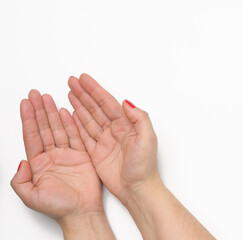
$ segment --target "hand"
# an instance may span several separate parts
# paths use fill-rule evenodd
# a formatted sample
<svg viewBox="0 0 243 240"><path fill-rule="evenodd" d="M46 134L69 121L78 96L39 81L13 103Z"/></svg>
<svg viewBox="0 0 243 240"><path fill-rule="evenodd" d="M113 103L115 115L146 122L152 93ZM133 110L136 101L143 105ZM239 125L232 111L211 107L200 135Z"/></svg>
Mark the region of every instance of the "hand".
<svg viewBox="0 0 243 240"><path fill-rule="evenodd" d="M157 139L150 120L147 113L136 107L128 101L124 101L122 106L92 78L86 74L82 74L79 79L72 77L68 80L71 91L69 95L69 99L75 110L73 117L79 129L82 138L98 174L102 181L113 194L119 198L128 209L141 232L143 239L155 240L160 239L215 239L178 201L166 188L163 184L159 176L157 164Z"/></svg>
<svg viewBox="0 0 243 240"><path fill-rule="evenodd" d="M157 139L150 120L148 114L144 111L138 108L127 101L123 102L122 106L105 90L92 78L86 74L82 74L79 79L70 76L69 83L71 90L69 94L69 99L75 110L73 117L79 129L81 137L99 176L108 189L126 205L130 195L138 189L142 185L155 179L159 178L157 163Z"/></svg>
<svg viewBox="0 0 243 240"><path fill-rule="evenodd" d="M50 95L43 95L42 97L38 91L32 90L29 94L29 100L26 99L21 102L21 115L23 127L23 134L28 161L22 161L18 171L11 182L12 187L27 206L37 211L48 215L65 225L67 220L75 217L77 219L79 215L85 216L89 214L103 213L101 184L88 154L80 137L78 130L72 117L68 111L62 108L59 113L55 104Z"/></svg>

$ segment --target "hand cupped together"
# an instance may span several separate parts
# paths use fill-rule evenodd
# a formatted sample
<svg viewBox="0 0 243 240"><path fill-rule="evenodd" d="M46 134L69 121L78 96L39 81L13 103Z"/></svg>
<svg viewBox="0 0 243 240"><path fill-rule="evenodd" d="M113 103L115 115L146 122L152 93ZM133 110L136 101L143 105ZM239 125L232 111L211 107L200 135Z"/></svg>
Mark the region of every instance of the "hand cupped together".
<svg viewBox="0 0 243 240"><path fill-rule="evenodd" d="M23 127L23 134L28 161L22 161L18 170L11 182L12 187L27 206L52 217L59 223L62 228L65 240L92 239L109 239L114 240L115 238L104 212L102 201L101 182L126 206L138 227L144 239L215 239L178 201L163 184L160 178L157 163L157 138L147 113L126 100L120 105L117 100L96 82L93 78L86 74L82 74L80 78L70 77L68 83L70 88L69 99L74 109L73 116L63 107L59 112L50 94L41 96L38 91L32 90L29 94L29 98L22 101L21 106L21 115Z"/></svg>
<svg viewBox="0 0 243 240"><path fill-rule="evenodd" d="M79 79L71 76L68 82L71 89L69 99L75 111L72 116L66 109L61 108L59 112L51 96L46 94L42 95L36 90L30 91L28 99L24 99L21 103L21 116L23 128L23 135L28 161L22 161L18 171L12 179L11 184L14 190L28 207L52 217L68 232L74 232L71 223L75 218L77 229L85 222L90 222L94 218L98 226L102 222L106 222L106 228L101 227L98 231L105 228L113 239L113 235L106 219L102 202L101 180L111 192L125 205L144 185L160 178L157 166L157 139L150 120L147 113L126 100L121 105L104 89L92 78L86 74L82 74ZM79 219L83 219L81 224Z"/></svg>

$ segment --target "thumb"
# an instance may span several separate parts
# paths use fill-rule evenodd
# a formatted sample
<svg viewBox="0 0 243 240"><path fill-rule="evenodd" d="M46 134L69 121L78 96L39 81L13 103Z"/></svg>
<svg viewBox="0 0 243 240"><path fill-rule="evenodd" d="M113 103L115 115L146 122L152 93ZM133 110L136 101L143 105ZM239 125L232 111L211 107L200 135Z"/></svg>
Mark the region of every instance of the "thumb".
<svg viewBox="0 0 243 240"><path fill-rule="evenodd" d="M148 135L154 136L155 134L151 121L147 112L144 111L137 107L129 101L128 100L124 100L122 104L123 109L126 116L134 125L135 129L137 133L146 136L150 136Z"/></svg>
<svg viewBox="0 0 243 240"><path fill-rule="evenodd" d="M16 193L21 199L25 204L26 206L31 207L31 191L33 190L34 186L32 182L31 183L32 175L32 174L30 166L28 162L23 160L23 161L20 162L17 172L14 176L11 181L11 185L14 190Z"/></svg>

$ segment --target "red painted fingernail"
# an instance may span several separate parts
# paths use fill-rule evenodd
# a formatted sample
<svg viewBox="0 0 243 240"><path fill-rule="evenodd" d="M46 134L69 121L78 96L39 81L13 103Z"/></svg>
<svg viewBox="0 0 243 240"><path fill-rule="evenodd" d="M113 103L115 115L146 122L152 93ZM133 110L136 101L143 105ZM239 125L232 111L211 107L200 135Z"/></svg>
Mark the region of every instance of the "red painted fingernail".
<svg viewBox="0 0 243 240"><path fill-rule="evenodd" d="M125 101L130 107L135 108L136 108L136 106L128 100L125 100Z"/></svg>
<svg viewBox="0 0 243 240"><path fill-rule="evenodd" d="M18 172L21 166L22 162L23 161L21 161L18 167L17 172Z"/></svg>

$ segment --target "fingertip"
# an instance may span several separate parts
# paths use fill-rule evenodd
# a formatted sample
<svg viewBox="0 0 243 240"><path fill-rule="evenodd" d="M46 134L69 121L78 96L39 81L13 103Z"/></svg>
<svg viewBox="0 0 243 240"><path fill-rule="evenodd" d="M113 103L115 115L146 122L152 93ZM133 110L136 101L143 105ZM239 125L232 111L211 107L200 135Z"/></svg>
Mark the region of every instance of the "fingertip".
<svg viewBox="0 0 243 240"><path fill-rule="evenodd" d="M86 73L82 73L79 78L80 79L82 79L86 77L90 77L91 76Z"/></svg>
<svg viewBox="0 0 243 240"><path fill-rule="evenodd" d="M29 163L25 160L21 160L19 166L18 165L18 170L16 171L19 171L21 169L22 165L28 164Z"/></svg>
<svg viewBox="0 0 243 240"><path fill-rule="evenodd" d="M75 76L70 76L68 80L69 81L71 81L77 79Z"/></svg>
<svg viewBox="0 0 243 240"><path fill-rule="evenodd" d="M66 108L61 108L59 111L60 116L62 121L64 125L65 126L72 125L74 121L71 114L70 113Z"/></svg>
<svg viewBox="0 0 243 240"><path fill-rule="evenodd" d="M43 107L43 102L42 97L39 91L34 89L30 91L29 94L29 99L33 106L35 110L40 109L44 108Z"/></svg>
<svg viewBox="0 0 243 240"><path fill-rule="evenodd" d="M31 89L28 95L29 99L31 98L35 98L41 96L40 92L39 91L35 89Z"/></svg>
<svg viewBox="0 0 243 240"><path fill-rule="evenodd" d="M70 112L65 108L63 107L59 109L60 116L61 115L66 115Z"/></svg>
<svg viewBox="0 0 243 240"><path fill-rule="evenodd" d="M136 106L130 101L126 99L123 101L123 105L125 106L128 106L130 108L136 108Z"/></svg>
<svg viewBox="0 0 243 240"><path fill-rule="evenodd" d="M80 105L81 103L78 97L71 91L70 91L68 95L68 98L70 102L74 109L77 109Z"/></svg>
<svg viewBox="0 0 243 240"><path fill-rule="evenodd" d="M46 100L48 100L52 99L52 96L49 94L46 93L42 95L42 98Z"/></svg>
<svg viewBox="0 0 243 240"><path fill-rule="evenodd" d="M74 77L72 76L70 76L68 80L68 85L71 83Z"/></svg>
<svg viewBox="0 0 243 240"><path fill-rule="evenodd" d="M42 99L45 106L45 108L48 103L53 102L53 98L50 96L52 95L50 95L46 93L42 95Z"/></svg>
<svg viewBox="0 0 243 240"><path fill-rule="evenodd" d="M44 106L44 107L47 113L51 112L55 112L59 111L57 109L56 103L54 101L53 97L49 94L44 94L42 95L42 99Z"/></svg>
<svg viewBox="0 0 243 240"><path fill-rule="evenodd" d="M23 161L21 161L18 167L17 172L20 170L21 166Z"/></svg>
<svg viewBox="0 0 243 240"><path fill-rule="evenodd" d="M82 73L79 78L79 81L82 86L85 86L88 85L88 87L90 82L92 84L96 82L90 75L86 73Z"/></svg>
<svg viewBox="0 0 243 240"><path fill-rule="evenodd" d="M59 110L59 112L65 111L67 109L63 107L62 106Z"/></svg>
<svg viewBox="0 0 243 240"><path fill-rule="evenodd" d="M24 119L33 118L34 114L34 109L32 103L31 104L30 100L26 99L23 99L20 104L20 114L22 119Z"/></svg>
<svg viewBox="0 0 243 240"><path fill-rule="evenodd" d="M73 76L70 76L68 80L68 85L71 89L71 85L72 86L74 82L78 80L79 79Z"/></svg>
<svg viewBox="0 0 243 240"><path fill-rule="evenodd" d="M20 105L25 104L23 103L30 101L27 99L22 99Z"/></svg>
<svg viewBox="0 0 243 240"><path fill-rule="evenodd" d="M134 114L134 110L138 109L137 108L134 104L129 101L130 100L125 99L124 101L123 99L122 106L123 110L125 114L128 118L130 121L131 113L132 115Z"/></svg>
<svg viewBox="0 0 243 240"><path fill-rule="evenodd" d="M21 160L17 168L17 170L12 180L11 181L11 185L15 183L20 183L24 180L25 180L26 176L29 180L30 173L29 175L29 170L31 169L28 169L29 165L29 163L25 160Z"/></svg>
<svg viewBox="0 0 243 240"><path fill-rule="evenodd" d="M20 103L20 109L23 109L29 102L29 100L27 99L22 99Z"/></svg>

